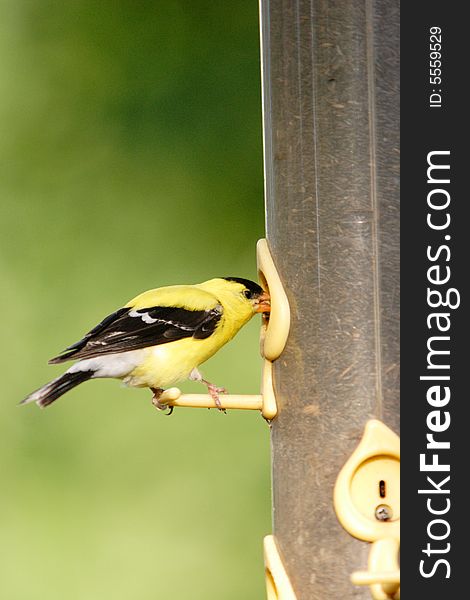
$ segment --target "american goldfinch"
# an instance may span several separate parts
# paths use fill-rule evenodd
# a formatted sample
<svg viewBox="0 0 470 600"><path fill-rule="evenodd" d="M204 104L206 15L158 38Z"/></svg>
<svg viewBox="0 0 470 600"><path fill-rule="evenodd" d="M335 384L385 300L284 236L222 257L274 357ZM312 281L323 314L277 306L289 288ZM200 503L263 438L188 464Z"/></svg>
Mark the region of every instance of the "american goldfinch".
<svg viewBox="0 0 470 600"><path fill-rule="evenodd" d="M197 285L176 285L149 290L139 295L104 319L80 340L49 361L50 365L78 359L66 372L26 397L21 403L36 402L39 407L46 407L72 388L89 379L102 378L116 378L133 387L149 387L153 393L153 403L158 409L168 408L158 400L164 389L186 378L204 383L217 406L221 408L219 395L226 390L204 380L197 367L212 356L240 330L255 313L266 313L270 311L270 295L252 281L235 277L212 279Z"/></svg>

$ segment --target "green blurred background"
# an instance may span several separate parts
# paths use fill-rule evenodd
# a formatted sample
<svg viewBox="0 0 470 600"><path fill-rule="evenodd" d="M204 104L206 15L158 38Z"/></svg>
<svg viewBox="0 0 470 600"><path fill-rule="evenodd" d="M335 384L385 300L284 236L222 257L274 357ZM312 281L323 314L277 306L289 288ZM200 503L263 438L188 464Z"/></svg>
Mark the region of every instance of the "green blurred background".
<svg viewBox="0 0 470 600"><path fill-rule="evenodd" d="M255 241L263 235L262 169L257 1L219 2L48 1L2 0L0 4L0 155L1 227L2 401L0 405L0 597L11 600L263 599L262 535L270 532L269 429L258 414L179 409L169 419L153 409L149 391L125 389L116 381L96 381L81 386L43 412L33 405L18 408L17 401L63 369L46 365L47 359L80 337L91 326L140 291L165 284L197 282L220 274L256 278ZM202 370L208 378L234 392L254 392L259 389L258 320L254 320ZM182 389L202 391L198 384L187 384Z"/></svg>

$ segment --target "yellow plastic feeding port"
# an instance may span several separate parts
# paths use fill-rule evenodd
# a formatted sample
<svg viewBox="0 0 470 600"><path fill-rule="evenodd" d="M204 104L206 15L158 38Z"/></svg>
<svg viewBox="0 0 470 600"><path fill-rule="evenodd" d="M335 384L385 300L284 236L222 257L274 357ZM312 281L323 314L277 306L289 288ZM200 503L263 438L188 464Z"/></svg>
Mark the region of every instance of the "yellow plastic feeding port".
<svg viewBox="0 0 470 600"><path fill-rule="evenodd" d="M260 281L263 288L270 292L271 300L271 308L269 319L265 322L262 340L262 355L271 362L276 360L283 351L287 341L290 327L290 309L287 297L270 253L267 241L266 239L260 239L257 244L257 252L258 272Z"/></svg>
<svg viewBox="0 0 470 600"><path fill-rule="evenodd" d="M262 327L262 354L264 359L261 394L246 395L228 394L219 396L220 408L229 409L260 410L264 418L269 421L277 415L277 406L274 392L272 376L272 361L278 358L285 346L290 326L290 314L288 301L268 248L266 240L262 239L257 243L257 257L260 280L263 288L269 291L271 298L271 310L269 318L265 318ZM159 398L159 403L172 407L217 408L214 399L208 394L183 394L179 388L174 387L164 391Z"/></svg>
<svg viewBox="0 0 470 600"><path fill-rule="evenodd" d="M361 441L340 472L336 482L334 493L334 505L339 520L348 533L364 541L372 542L369 558L368 570L353 573L350 580L356 585L369 585L374 600L400 599L400 572L398 558L400 543L400 442L398 436L380 421L371 419L367 424Z"/></svg>
<svg viewBox="0 0 470 600"><path fill-rule="evenodd" d="M266 582L267 596L268 600L296 600L296 596L293 590L292 586L281 559L274 536L269 535L264 538L264 555Z"/></svg>

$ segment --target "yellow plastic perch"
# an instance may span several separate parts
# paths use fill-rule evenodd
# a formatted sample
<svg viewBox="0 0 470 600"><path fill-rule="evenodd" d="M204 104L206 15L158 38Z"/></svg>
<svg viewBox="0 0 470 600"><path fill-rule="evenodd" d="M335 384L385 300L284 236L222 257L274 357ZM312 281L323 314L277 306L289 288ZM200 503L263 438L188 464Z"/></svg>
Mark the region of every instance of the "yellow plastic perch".
<svg viewBox="0 0 470 600"><path fill-rule="evenodd" d="M160 402L175 407L213 408L217 408L213 398L208 394L182 394L181 390L175 386L164 391L159 399ZM262 410L263 406L263 397L261 394L257 395L235 395L225 394L219 398L224 409L235 409L258 410Z"/></svg>

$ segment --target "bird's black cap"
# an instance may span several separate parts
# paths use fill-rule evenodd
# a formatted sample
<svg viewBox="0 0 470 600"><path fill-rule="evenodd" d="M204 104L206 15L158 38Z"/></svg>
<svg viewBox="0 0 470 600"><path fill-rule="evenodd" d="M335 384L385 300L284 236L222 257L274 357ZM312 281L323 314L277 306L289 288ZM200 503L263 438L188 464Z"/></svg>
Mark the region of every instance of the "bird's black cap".
<svg viewBox="0 0 470 600"><path fill-rule="evenodd" d="M231 277L224 277L223 279L227 280L228 281L233 281L239 283L243 285L254 294L262 294L263 290L260 285L250 280L244 279L245 278Z"/></svg>

